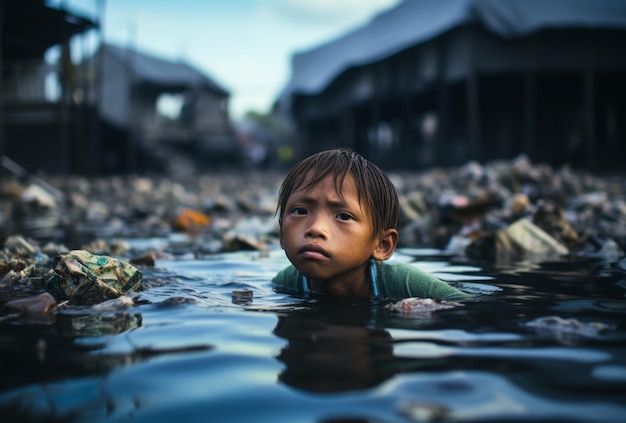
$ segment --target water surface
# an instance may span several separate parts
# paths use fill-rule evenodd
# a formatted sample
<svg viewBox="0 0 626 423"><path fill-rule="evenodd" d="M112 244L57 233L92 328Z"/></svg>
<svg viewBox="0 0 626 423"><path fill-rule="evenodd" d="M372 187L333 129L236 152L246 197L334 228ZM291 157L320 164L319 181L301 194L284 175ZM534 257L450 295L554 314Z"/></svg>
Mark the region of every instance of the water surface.
<svg viewBox="0 0 626 423"><path fill-rule="evenodd" d="M52 318L24 318L0 322L0 408L5 422L34 420L95 422L118 421L173 422L218 421L327 422L348 421L401 422L446 420L461 421L626 421L626 278L623 271L604 261L572 258L548 261L484 264L448 256L436 250L400 250L393 260L410 261L473 294L474 299L454 308L427 313L398 313L384 307L389 301L356 301L321 299L299 299L271 291L270 278L288 262L280 248L267 253L243 252L157 260L156 268L142 270L149 289L140 293L136 307L102 313L80 308L61 310ZM232 303L232 290L252 288L254 301L245 305Z"/></svg>

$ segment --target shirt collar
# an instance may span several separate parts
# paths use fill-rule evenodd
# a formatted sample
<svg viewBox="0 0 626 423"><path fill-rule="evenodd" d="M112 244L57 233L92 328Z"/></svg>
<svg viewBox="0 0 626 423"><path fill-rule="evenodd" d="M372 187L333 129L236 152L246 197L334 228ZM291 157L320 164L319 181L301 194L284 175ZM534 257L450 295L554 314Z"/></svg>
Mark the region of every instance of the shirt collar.
<svg viewBox="0 0 626 423"><path fill-rule="evenodd" d="M380 292L378 274L378 263L374 259L370 259L370 273L371 289L372 297L376 297L380 296ZM308 278L304 275L300 273L301 279L302 289L304 294L308 295L312 292L309 287Z"/></svg>

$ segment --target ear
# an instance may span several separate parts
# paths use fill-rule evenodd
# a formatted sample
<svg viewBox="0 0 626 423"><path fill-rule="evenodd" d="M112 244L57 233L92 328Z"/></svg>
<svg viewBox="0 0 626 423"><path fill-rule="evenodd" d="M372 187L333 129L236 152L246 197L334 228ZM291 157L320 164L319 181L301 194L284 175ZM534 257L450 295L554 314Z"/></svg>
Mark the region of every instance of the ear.
<svg viewBox="0 0 626 423"><path fill-rule="evenodd" d="M398 231L395 229L388 229L383 231L381 235L378 240L378 244L375 249L372 255L373 258L380 261L388 259L394 252L396 248L398 241Z"/></svg>

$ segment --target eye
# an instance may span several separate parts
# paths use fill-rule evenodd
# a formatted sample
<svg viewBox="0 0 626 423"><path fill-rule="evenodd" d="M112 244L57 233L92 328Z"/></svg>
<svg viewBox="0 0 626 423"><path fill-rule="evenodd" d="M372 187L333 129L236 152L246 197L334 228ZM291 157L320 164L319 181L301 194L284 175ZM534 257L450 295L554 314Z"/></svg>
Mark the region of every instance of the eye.
<svg viewBox="0 0 626 423"><path fill-rule="evenodd" d="M307 210L305 208L301 207L295 207L292 211L293 214L299 215L303 215L307 214Z"/></svg>
<svg viewBox="0 0 626 423"><path fill-rule="evenodd" d="M340 220L345 220L343 221L351 220L352 218L352 216L347 213L338 213L336 217Z"/></svg>

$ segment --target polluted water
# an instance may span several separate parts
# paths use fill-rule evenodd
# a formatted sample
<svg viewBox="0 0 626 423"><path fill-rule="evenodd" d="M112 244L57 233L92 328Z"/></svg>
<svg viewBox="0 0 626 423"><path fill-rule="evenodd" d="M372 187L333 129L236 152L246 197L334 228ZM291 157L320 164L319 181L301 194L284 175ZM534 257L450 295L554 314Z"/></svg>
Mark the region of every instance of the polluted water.
<svg viewBox="0 0 626 423"><path fill-rule="evenodd" d="M0 265L0 412L3 421L237 421L355 421L392 422L453 421L624 421L626 384L626 187L624 178L535 164L522 155L512 160L411 173L389 173L401 196L400 246L390 260L411 264L470 294L470 299L451 303L432 298L377 298L358 300L314 296L302 298L273 291L271 279L289 263L280 247L276 209L277 191L284 175L279 172L224 173L184 178L121 176L103 178L49 177L44 180L3 179L0 203L1 240Z"/></svg>

